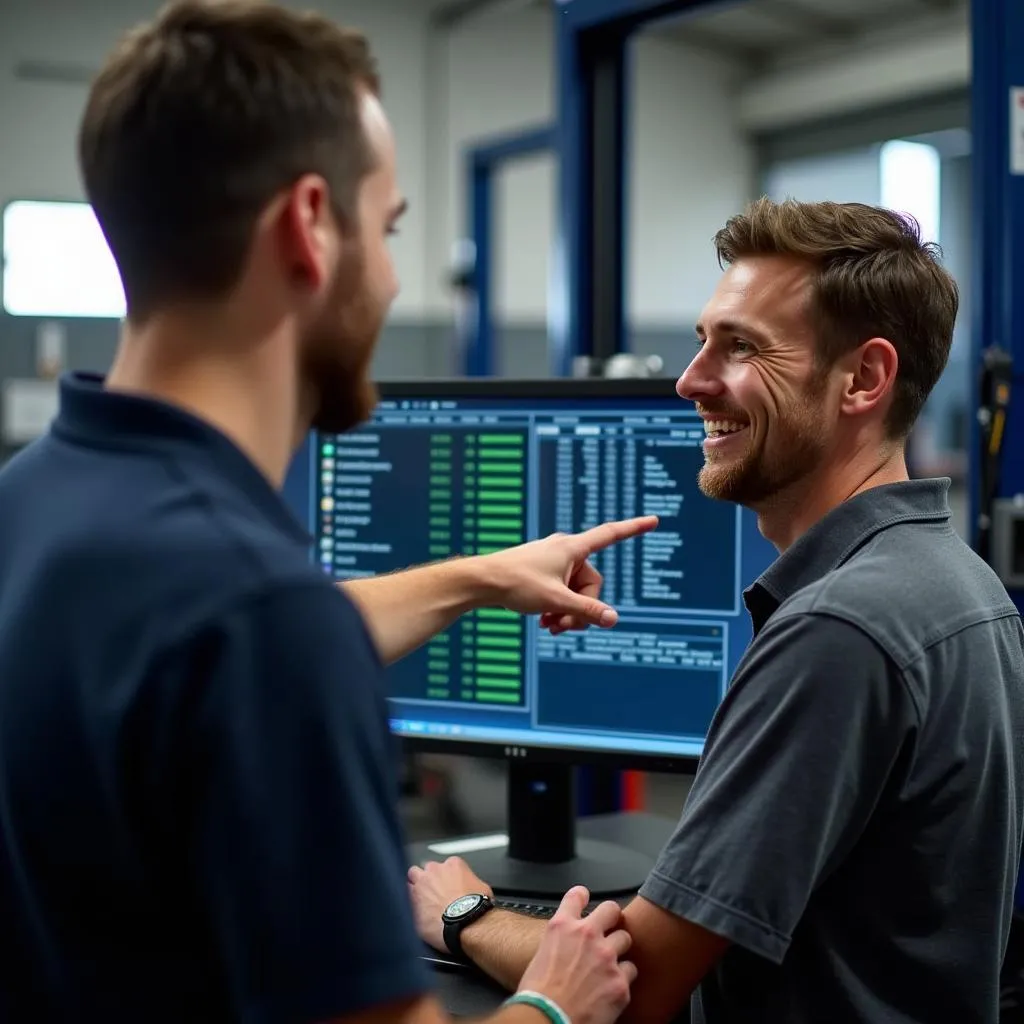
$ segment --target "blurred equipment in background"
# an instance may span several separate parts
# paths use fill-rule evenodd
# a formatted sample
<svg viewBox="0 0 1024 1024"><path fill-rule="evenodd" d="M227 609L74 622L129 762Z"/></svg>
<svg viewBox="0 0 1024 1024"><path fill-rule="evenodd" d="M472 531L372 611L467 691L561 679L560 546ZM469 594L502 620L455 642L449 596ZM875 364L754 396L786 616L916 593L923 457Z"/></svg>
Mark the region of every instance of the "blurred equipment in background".
<svg viewBox="0 0 1024 1024"><path fill-rule="evenodd" d="M593 356L577 356L573 361L573 377L601 377L609 379L640 378L648 378L661 376L664 366L664 361L660 355L643 356L622 352L605 359Z"/></svg>
<svg viewBox="0 0 1024 1024"><path fill-rule="evenodd" d="M982 368L980 384L980 400L977 416L980 438L980 449L978 455L979 470L977 487L978 501L976 548L987 561L992 562L994 551L993 545L994 507L1000 492L1002 462L1013 375L1013 366L1011 354L997 346L991 346L982 352ZM1013 586L1003 577L1004 585ZM1002 576L1000 566L995 566Z"/></svg>
<svg viewBox="0 0 1024 1024"><path fill-rule="evenodd" d="M479 328L480 308L476 277L477 273L476 244L472 238L459 239L453 244L450 269L447 279L447 285L453 299L454 330L452 350L448 370L453 377L468 373L469 354L476 342Z"/></svg>

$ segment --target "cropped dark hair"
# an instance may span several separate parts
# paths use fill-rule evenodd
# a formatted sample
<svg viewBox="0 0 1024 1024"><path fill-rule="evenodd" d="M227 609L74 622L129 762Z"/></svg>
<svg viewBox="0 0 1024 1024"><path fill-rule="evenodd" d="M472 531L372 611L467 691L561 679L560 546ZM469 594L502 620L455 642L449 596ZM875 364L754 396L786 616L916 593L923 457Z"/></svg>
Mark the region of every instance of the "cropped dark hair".
<svg viewBox="0 0 1024 1024"><path fill-rule="evenodd" d="M818 333L817 365L822 369L832 366L839 357L873 337L887 338L897 351L899 365L887 427L890 437L903 438L908 434L948 361L959 303L957 283L940 263L941 253L936 245L922 241L919 225L911 218L883 208L854 203L775 201L761 197L715 235L715 247L722 266L750 256L781 255L804 259L814 268L813 315Z"/></svg>
<svg viewBox="0 0 1024 1024"><path fill-rule="evenodd" d="M240 277L258 216L275 195L306 173L320 174L328 183L337 216L351 219L361 182L373 168L374 157L361 125L361 90L379 94L379 75L366 38L315 14L299 14L260 0L179 0L163 8L155 19L128 32L110 55L91 88L79 132L78 153L85 190L120 270L130 319L142 319L169 301L215 299L229 290Z"/></svg>

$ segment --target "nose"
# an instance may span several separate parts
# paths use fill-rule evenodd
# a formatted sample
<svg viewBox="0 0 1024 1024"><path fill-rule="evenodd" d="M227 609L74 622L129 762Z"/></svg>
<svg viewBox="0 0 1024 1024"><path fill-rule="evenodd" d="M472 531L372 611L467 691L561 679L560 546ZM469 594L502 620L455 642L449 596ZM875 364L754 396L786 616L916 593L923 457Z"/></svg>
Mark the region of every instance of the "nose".
<svg viewBox="0 0 1024 1024"><path fill-rule="evenodd" d="M678 380L676 386L676 392L682 398L695 402L702 397L714 397L723 393L724 387L715 370L714 362L708 354L706 347L702 347L697 353Z"/></svg>

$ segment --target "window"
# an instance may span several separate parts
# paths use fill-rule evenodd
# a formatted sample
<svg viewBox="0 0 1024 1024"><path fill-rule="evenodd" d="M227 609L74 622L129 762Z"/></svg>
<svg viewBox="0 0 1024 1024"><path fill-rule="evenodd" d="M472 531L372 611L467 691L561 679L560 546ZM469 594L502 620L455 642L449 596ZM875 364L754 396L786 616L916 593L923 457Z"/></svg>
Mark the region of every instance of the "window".
<svg viewBox="0 0 1024 1024"><path fill-rule="evenodd" d="M124 318L125 300L118 270L91 207L85 203L18 200L10 203L4 208L2 230L4 263L2 289L3 307L6 313L17 316Z"/></svg>
<svg viewBox="0 0 1024 1024"><path fill-rule="evenodd" d="M941 180L941 160L937 149L931 145L894 139L884 144L880 151L881 206L913 216L919 223L924 242L938 242L940 234Z"/></svg>

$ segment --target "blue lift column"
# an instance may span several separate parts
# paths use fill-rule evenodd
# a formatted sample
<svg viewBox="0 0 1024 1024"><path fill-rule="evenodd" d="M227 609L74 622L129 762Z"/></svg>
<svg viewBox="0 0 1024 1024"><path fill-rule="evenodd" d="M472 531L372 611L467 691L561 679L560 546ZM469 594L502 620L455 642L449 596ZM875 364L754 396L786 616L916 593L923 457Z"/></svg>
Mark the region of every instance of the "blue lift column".
<svg viewBox="0 0 1024 1024"><path fill-rule="evenodd" d="M972 364L978 370L978 420L972 424L970 461L972 540L977 548L999 571L1019 608L1024 606L1024 509L1013 501L1024 493L1024 411L1018 390L1024 366L1024 45L1024 4L1019 0L976 0L972 5L973 87L972 131L975 259Z"/></svg>
<svg viewBox="0 0 1024 1024"><path fill-rule="evenodd" d="M560 171L556 271L566 303L553 320L550 366L555 377L571 375L576 357L584 356L603 361L628 348L626 288L627 282L627 254L629 42L634 33L645 25L709 5L715 0L559 0L555 3L557 75L556 144Z"/></svg>
<svg viewBox="0 0 1024 1024"><path fill-rule="evenodd" d="M972 8L972 142L974 211L974 321L972 325L972 364L979 374L978 419L972 424L970 462L972 540L980 553L999 570L1018 608L1024 609L1024 515L1013 500L1024 492L1024 418L1017 391L1024 365L1024 46L1024 4L1019 0L973 0ZM1024 870L1017 881L1016 904L1019 913L1024 910Z"/></svg>

